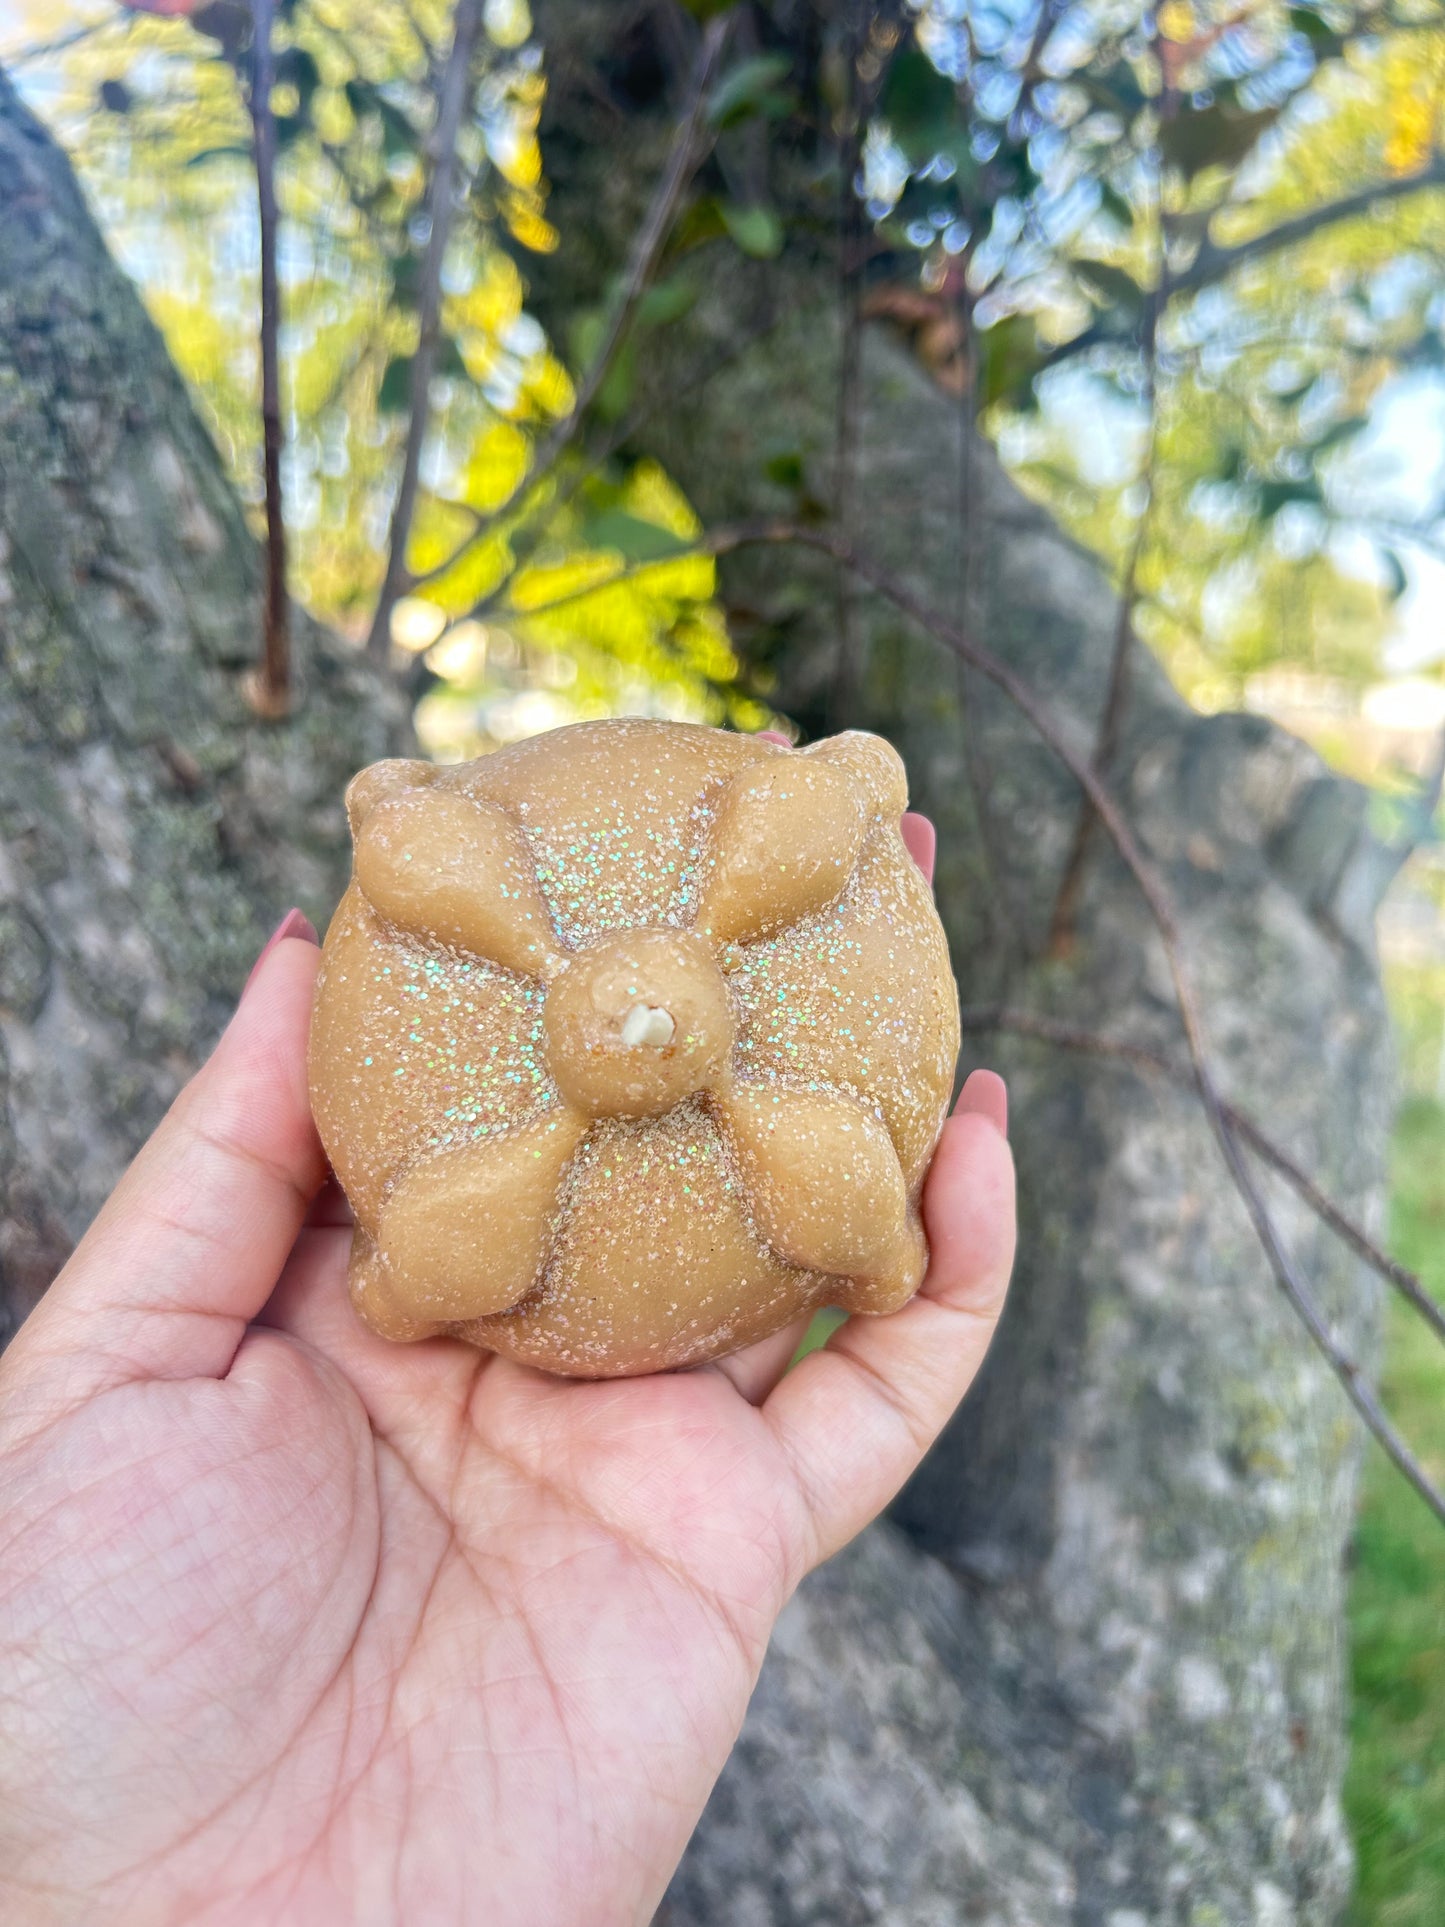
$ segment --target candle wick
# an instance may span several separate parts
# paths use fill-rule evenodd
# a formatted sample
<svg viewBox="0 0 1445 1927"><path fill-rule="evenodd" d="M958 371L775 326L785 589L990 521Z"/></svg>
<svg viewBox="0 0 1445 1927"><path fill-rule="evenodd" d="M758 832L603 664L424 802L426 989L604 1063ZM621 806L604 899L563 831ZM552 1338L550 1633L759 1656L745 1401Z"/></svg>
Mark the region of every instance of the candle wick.
<svg viewBox="0 0 1445 1927"><path fill-rule="evenodd" d="M666 1009L638 1003L628 1011L620 1030L623 1045L661 1047L671 1043L675 1032L674 1019Z"/></svg>

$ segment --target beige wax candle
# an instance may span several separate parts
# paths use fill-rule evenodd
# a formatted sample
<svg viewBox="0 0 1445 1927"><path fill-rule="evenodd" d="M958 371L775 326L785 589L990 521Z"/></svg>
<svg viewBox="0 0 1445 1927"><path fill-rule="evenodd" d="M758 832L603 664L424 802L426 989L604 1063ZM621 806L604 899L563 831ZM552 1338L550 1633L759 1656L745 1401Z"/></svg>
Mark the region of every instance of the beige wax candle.
<svg viewBox="0 0 1445 1927"><path fill-rule="evenodd" d="M564 728L458 767L386 761L360 773L347 792L355 846L353 879L327 934L311 1035L311 1087L318 1128L357 1218L349 1285L360 1316L380 1334L404 1340L446 1333L553 1372L594 1377L654 1371L728 1354L826 1303L869 1314L895 1310L917 1289L926 1259L918 1196L947 1108L959 1038L956 992L932 896L901 843L904 768L882 739L851 732L797 751L702 726L625 719Z"/></svg>

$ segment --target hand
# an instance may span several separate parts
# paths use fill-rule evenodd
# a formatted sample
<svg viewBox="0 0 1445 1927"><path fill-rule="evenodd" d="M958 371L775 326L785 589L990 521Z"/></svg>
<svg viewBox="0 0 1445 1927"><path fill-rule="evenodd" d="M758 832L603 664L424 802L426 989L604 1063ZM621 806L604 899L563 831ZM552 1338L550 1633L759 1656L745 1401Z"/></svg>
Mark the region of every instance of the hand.
<svg viewBox="0 0 1445 1927"><path fill-rule="evenodd" d="M604 1927L649 1919L735 1738L777 1614L802 1576L872 1519L916 1465L978 1368L1000 1309L1012 1255L1012 1177L1000 1080L976 1072L946 1128L924 1195L933 1262L920 1296L892 1318L853 1321L785 1377L797 1330L709 1367L627 1381L570 1384L445 1340L391 1347L358 1325L343 1290L349 1228L309 1117L303 1050L318 953L309 940L273 941L214 1055L179 1098L0 1365L0 1911L8 1924L195 1923Z"/></svg>

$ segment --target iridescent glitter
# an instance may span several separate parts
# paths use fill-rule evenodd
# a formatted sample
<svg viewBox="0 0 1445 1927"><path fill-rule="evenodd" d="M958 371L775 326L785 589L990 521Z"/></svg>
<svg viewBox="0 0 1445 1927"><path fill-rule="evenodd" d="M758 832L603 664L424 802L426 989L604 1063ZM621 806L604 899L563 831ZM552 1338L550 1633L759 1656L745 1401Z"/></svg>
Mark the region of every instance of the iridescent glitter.
<svg viewBox="0 0 1445 1927"><path fill-rule="evenodd" d="M628 721L563 729L454 771L394 763L363 772L350 791L358 874L328 934L313 1033L312 1078L317 1121L357 1216L351 1290L367 1322L394 1338L444 1330L555 1371L592 1376L658 1369L720 1355L768 1334L821 1302L886 1312L912 1294L924 1260L916 1202L946 1107L957 1046L957 1002L931 897L901 845L902 768L884 743L855 733L798 753L691 726Z"/></svg>

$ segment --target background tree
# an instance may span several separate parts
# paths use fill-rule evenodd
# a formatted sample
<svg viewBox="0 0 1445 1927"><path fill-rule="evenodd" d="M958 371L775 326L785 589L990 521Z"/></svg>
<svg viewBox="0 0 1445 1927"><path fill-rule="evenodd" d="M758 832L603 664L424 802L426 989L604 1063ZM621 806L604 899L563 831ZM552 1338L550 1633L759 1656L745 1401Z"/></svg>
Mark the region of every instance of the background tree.
<svg viewBox="0 0 1445 1927"><path fill-rule="evenodd" d="M1081 1063L1036 1040L1061 1025L1181 1062L1178 1007L1157 925L1070 777L969 650L980 636L1046 704L1076 775L1093 753L1162 873L1223 1084L1351 1207L1370 1193L1385 1101L1369 914L1397 856L1368 837L1364 799L1255 718L1192 715L1135 642L1146 636L1188 689L1217 704L1280 656L1357 681L1375 670L1392 600L1431 533L1385 515L1349 462L1371 401L1435 353L1431 251L1439 221L1433 16L1257 7L1242 15L1094 8L740 8L701 27L670 7L552 4L532 30L522 7L364 9L300 1L277 8L275 116L295 579L312 605L360 638L428 647L419 725L447 752L619 703L754 724L775 707L810 729L862 721L897 740L945 840L939 888L979 1049L1012 1071L1029 1235L1012 1315L984 1385L895 1517L807 1589L777 1649L742 1744L669 1903L671 1919L890 1919L1326 1919L1343 1894L1337 1625L1355 1453L1338 1390L1278 1295L1191 1095L1108 1056ZM54 111L249 489L261 468L243 248L255 39L246 8L170 6L192 25L104 11L67 49ZM1296 1202L1263 1195L1341 1351L1369 1358L1373 1298ZM37 929L74 913L25 872ZM57 1106L37 1084L18 1134ZM1113 568L1115 593L1054 515Z"/></svg>

